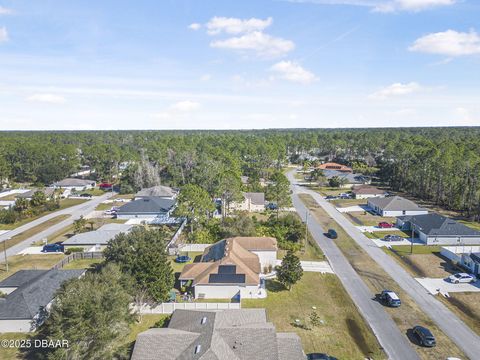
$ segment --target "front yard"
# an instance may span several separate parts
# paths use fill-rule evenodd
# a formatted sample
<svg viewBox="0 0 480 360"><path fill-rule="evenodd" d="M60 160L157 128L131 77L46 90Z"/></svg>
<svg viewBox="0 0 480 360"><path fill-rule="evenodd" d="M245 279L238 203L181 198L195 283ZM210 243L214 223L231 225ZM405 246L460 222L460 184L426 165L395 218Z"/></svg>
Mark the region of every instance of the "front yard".
<svg viewBox="0 0 480 360"><path fill-rule="evenodd" d="M381 222L396 223L396 217L384 217L380 216L364 211L362 212L349 212L344 214L354 225L359 226L377 226Z"/></svg>
<svg viewBox="0 0 480 360"><path fill-rule="evenodd" d="M8 273L5 268L5 264L0 264L0 281L20 270L31 269L49 269L66 256L62 254L43 254L41 255L17 255L9 257L8 261L9 269Z"/></svg>

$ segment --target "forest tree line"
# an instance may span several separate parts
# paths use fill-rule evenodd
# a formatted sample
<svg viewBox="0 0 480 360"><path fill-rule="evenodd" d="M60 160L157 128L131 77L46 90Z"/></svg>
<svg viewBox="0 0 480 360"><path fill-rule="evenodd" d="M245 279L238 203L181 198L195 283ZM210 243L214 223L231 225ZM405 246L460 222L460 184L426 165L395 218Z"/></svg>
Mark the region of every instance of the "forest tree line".
<svg viewBox="0 0 480 360"><path fill-rule="evenodd" d="M259 179L269 179L276 171L289 162L300 163L304 155L316 156L323 160L333 160L358 167L369 159L375 159L379 181L397 191L403 191L453 210L457 210L470 217L480 218L480 128L398 128L394 129L307 129L234 131L142 131L0 132L0 179L16 182L48 185L77 171L82 164L96 170L93 175L96 180L111 181L117 179L123 184L124 189L134 191L141 187L159 183L179 187L189 184L195 184L204 188L211 197L229 196L241 188L240 175L249 176L251 189L257 189Z"/></svg>

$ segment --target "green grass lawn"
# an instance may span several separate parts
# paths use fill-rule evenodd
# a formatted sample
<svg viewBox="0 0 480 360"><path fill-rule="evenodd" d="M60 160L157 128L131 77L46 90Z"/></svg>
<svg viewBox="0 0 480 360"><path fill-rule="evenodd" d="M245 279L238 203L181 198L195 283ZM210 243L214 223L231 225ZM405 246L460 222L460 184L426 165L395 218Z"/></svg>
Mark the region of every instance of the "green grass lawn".
<svg viewBox="0 0 480 360"><path fill-rule="evenodd" d="M192 260L187 263L179 263L175 262L176 256L169 256L170 262L171 260L171 265L174 272L181 272L185 266L185 265L193 263L196 257L203 254L202 252L190 252L186 253L181 253L182 257L184 255L188 255Z"/></svg>
<svg viewBox="0 0 480 360"><path fill-rule="evenodd" d="M81 259L75 260L67 264L62 268L65 269L87 269L92 268L92 265L98 264L102 262L104 260L100 258L96 259Z"/></svg>
<svg viewBox="0 0 480 360"><path fill-rule="evenodd" d="M267 281L268 297L264 299L242 300L242 308L266 308L268 320L275 324L277 331L295 332L300 335L305 353L318 352L325 353L343 359L361 359L368 357L375 359L382 359L386 357L382 351L375 337L361 316L340 282L334 274L304 273L302 279L293 287L291 291L285 290L275 281ZM325 324L311 330L295 326L295 320L299 319L303 325L308 324L309 315L312 311L312 306L316 307L316 311Z"/></svg>
<svg viewBox="0 0 480 360"><path fill-rule="evenodd" d="M106 193L106 192L98 188L93 188L95 189L90 189L76 192L79 194L90 194L92 196L100 196Z"/></svg>
<svg viewBox="0 0 480 360"><path fill-rule="evenodd" d="M380 231L368 232L364 232L365 236L371 239L382 239L387 235L397 235L404 238L408 238L411 236L406 232L397 230L394 230L390 231Z"/></svg>
<svg viewBox="0 0 480 360"><path fill-rule="evenodd" d="M414 245L413 248L413 254L425 254L440 253L441 247L442 246L437 246L429 245L431 246L423 245ZM394 252L401 256L410 255L412 247L408 245L395 245L391 247Z"/></svg>
<svg viewBox="0 0 480 360"><path fill-rule="evenodd" d="M5 360L13 360L24 359L19 349L14 347L10 348L5 348L1 347L0 350L0 359ZM33 339L34 334L24 333L0 333L0 340L22 340Z"/></svg>
<svg viewBox="0 0 480 360"><path fill-rule="evenodd" d="M63 254L43 254L41 255L16 255L12 256L8 259L9 271L7 272L5 268L5 264L0 264L0 280L2 280L13 274L19 270L30 269L49 269L66 256Z"/></svg>
<svg viewBox="0 0 480 360"><path fill-rule="evenodd" d="M345 207L349 207L357 205L366 205L367 203L365 199L340 199L336 200L330 201L335 207L341 207L339 208Z"/></svg>
<svg viewBox="0 0 480 360"><path fill-rule="evenodd" d="M71 216L67 214L63 214L50 219L21 233L14 236L9 239L6 244L6 248L9 248L25 240L38 233L43 231L52 226L70 217Z"/></svg>

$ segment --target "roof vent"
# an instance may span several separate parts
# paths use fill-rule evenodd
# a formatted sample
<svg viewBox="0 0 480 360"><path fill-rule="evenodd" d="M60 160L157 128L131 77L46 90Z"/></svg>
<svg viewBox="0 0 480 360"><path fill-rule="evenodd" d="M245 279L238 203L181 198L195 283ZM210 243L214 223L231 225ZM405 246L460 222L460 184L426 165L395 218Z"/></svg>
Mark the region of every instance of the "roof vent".
<svg viewBox="0 0 480 360"><path fill-rule="evenodd" d="M194 352L194 354L198 354L201 350L201 345L199 344L200 345L196 345Z"/></svg>
<svg viewBox="0 0 480 360"><path fill-rule="evenodd" d="M207 321L207 317L203 317L201 320L201 325L205 325L205 324Z"/></svg>

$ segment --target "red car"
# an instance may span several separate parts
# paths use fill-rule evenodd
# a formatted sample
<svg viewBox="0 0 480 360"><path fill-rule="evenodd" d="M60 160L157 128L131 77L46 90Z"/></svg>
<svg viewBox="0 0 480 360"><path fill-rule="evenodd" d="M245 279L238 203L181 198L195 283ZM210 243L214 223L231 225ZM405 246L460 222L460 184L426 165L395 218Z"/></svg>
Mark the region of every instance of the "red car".
<svg viewBox="0 0 480 360"><path fill-rule="evenodd" d="M104 190L107 189L111 189L113 185L114 184L108 183L101 183L99 186L99 188Z"/></svg>
<svg viewBox="0 0 480 360"><path fill-rule="evenodd" d="M386 222L380 222L378 225L378 227L383 228L390 228L394 227L394 224L393 224Z"/></svg>

